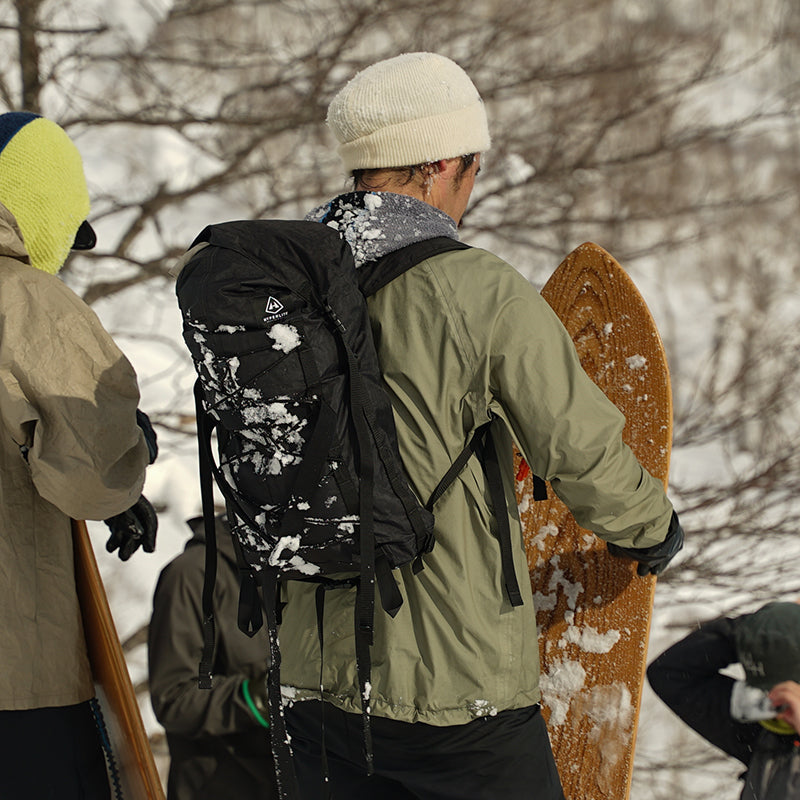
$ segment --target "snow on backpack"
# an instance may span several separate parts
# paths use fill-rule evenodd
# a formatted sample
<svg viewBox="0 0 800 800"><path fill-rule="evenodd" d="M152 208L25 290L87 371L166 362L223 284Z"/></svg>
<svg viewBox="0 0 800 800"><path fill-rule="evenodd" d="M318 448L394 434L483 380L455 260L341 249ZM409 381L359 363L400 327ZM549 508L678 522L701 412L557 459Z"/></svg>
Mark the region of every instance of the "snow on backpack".
<svg viewBox="0 0 800 800"><path fill-rule="evenodd" d="M438 253L467 246L443 237L415 243L356 270L349 246L331 228L315 222L262 220L224 223L207 227L194 242L176 285L186 341L199 376L195 388L204 514L208 539L203 603L205 648L200 669L200 688L210 688L214 637L212 595L216 561L212 474L225 499L231 529L243 563L239 626L252 636L261 624L260 586L270 637L269 706L278 782L294 784L288 746L277 752L286 735L280 698L279 589L281 580L294 579L318 582L318 623L321 627L325 590L356 585L356 656L368 766L372 767L367 700L376 585L384 611L394 616L403 602L391 570L411 562L417 572L423 556L434 547L432 507L475 452L481 456L497 508L505 508L500 473L487 425L478 431L455 461L424 506L408 485L399 455L391 406L383 384L364 299L407 269ZM522 603L511 560L510 533L500 534L508 594L514 604ZM215 464L210 441L216 432L220 464ZM507 524L505 512L496 517Z"/></svg>

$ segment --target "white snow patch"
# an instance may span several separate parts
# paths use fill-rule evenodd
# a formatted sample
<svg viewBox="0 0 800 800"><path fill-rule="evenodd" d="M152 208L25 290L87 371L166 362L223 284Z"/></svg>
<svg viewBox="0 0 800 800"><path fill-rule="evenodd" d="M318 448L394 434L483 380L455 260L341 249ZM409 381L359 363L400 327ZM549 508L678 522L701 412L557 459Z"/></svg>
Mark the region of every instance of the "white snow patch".
<svg viewBox="0 0 800 800"><path fill-rule="evenodd" d="M551 576L548 588L551 592L557 592L558 587L561 586L566 597L569 609L574 610L577 605L577 600L584 591L584 586L578 582L573 583L567 579L563 571L558 565L560 557L556 556L551 562L554 566L554 570Z"/></svg>
<svg viewBox="0 0 800 800"><path fill-rule="evenodd" d="M284 707L291 706L296 699L298 691L296 687L282 684L280 688L282 704Z"/></svg>
<svg viewBox="0 0 800 800"><path fill-rule="evenodd" d="M289 561L290 566L297 571L307 575L311 575L319 573L320 567L317 565L307 562L299 556L293 556Z"/></svg>
<svg viewBox="0 0 800 800"><path fill-rule="evenodd" d="M553 726L559 726L565 722L570 705L573 700L581 691L585 684L586 678L586 671L579 661L568 660L554 663L549 673L541 675L540 685L543 699L551 713L549 724Z"/></svg>
<svg viewBox="0 0 800 800"><path fill-rule="evenodd" d="M497 707L492 704L487 700L479 699L470 702L468 705L470 712L476 717L496 716L498 712Z"/></svg>
<svg viewBox="0 0 800 800"><path fill-rule="evenodd" d="M298 534L294 536L285 536L280 538L276 543L273 548L269 558L269 563L272 567L281 565L283 552L286 550L292 553L296 553L300 545L300 538Z"/></svg>
<svg viewBox="0 0 800 800"><path fill-rule="evenodd" d="M569 643L577 645L584 652L601 654L608 653L621 638L620 632L612 629L605 633L601 633L591 626L580 627L572 626L565 631L563 638Z"/></svg>
<svg viewBox="0 0 800 800"><path fill-rule="evenodd" d="M383 199L379 194L369 193L364 196L364 207L370 211L374 211L383 205Z"/></svg>
<svg viewBox="0 0 800 800"><path fill-rule="evenodd" d="M274 341L272 348L283 352L288 353L297 348L301 344L301 339L298 331L294 326L282 323L275 323L267 333L270 338Z"/></svg>
<svg viewBox="0 0 800 800"><path fill-rule="evenodd" d="M630 369L634 370L644 368L647 363L647 359L643 356L638 354L633 356L626 358L626 363Z"/></svg>
<svg viewBox="0 0 800 800"><path fill-rule="evenodd" d="M559 532L558 526L551 522L539 528L536 534L532 536L528 542L528 546L534 546L540 550L544 550L546 546L546 539L553 536L557 536Z"/></svg>

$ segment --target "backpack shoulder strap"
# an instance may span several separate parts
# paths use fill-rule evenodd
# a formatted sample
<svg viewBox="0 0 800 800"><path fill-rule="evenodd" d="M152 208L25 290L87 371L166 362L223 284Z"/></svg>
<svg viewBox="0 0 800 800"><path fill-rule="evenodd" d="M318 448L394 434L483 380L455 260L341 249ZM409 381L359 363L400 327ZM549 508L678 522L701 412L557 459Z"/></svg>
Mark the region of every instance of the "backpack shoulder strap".
<svg viewBox="0 0 800 800"><path fill-rule="evenodd" d="M379 259L365 264L358 269L358 277L360 289L365 296L370 296L412 267L431 257L448 251L469 249L470 245L448 237L442 236L424 240L418 241L392 252Z"/></svg>

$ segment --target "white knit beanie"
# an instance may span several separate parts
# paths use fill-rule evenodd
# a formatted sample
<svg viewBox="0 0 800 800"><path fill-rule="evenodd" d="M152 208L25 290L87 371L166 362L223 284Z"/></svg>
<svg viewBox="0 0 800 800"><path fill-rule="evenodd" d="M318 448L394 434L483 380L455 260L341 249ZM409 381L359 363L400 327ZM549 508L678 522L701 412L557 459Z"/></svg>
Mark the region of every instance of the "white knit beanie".
<svg viewBox="0 0 800 800"><path fill-rule="evenodd" d="M328 110L327 123L340 143L338 151L347 170L409 166L486 151L491 145L484 105L476 88L464 70L451 60L438 54L420 52L405 54L379 62L361 71L333 98Z"/></svg>

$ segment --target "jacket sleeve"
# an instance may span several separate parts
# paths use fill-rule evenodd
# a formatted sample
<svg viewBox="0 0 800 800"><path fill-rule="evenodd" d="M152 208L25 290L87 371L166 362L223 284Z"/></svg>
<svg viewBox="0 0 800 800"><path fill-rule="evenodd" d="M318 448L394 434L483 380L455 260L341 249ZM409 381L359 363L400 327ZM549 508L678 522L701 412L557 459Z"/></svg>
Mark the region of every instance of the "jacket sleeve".
<svg viewBox="0 0 800 800"><path fill-rule="evenodd" d="M28 268L25 274L4 280L3 329L0 345L0 409L5 427L28 461L31 478L39 494L66 514L76 519L105 519L131 507L141 493L149 457L144 437L135 420L139 396L135 372L90 308L56 277Z"/></svg>
<svg viewBox="0 0 800 800"><path fill-rule="evenodd" d="M648 680L652 688L665 704L688 725L712 744L748 766L752 756L752 747L762 728L756 723L739 723L730 716L730 700L734 679L719 672L737 660L734 633L735 620L720 618L703 624L695 631L669 648L651 663L647 671Z"/></svg>
<svg viewBox="0 0 800 800"><path fill-rule="evenodd" d="M149 673L151 700L156 717L168 733L190 737L217 736L251 730L258 726L243 700L240 687L244 679L251 676L234 670L224 675L224 666L216 663L212 690L201 690L198 686L198 667L203 645L202 622L202 588L203 582L202 547L175 560L164 569L158 581L153 601L153 612L149 629ZM224 648L225 631L218 625L216 662L220 648ZM222 615L218 608L218 622Z"/></svg>
<svg viewBox="0 0 800 800"><path fill-rule="evenodd" d="M533 286L511 267L504 265L491 276L491 285L481 298L484 311L490 309L483 346L490 356L487 366L491 410L506 421L517 444L534 472L547 480L581 526L608 540L627 547L646 547L662 542L667 533L673 509L665 494L663 484L645 470L622 440L624 417L585 373L568 333L553 311Z"/></svg>

